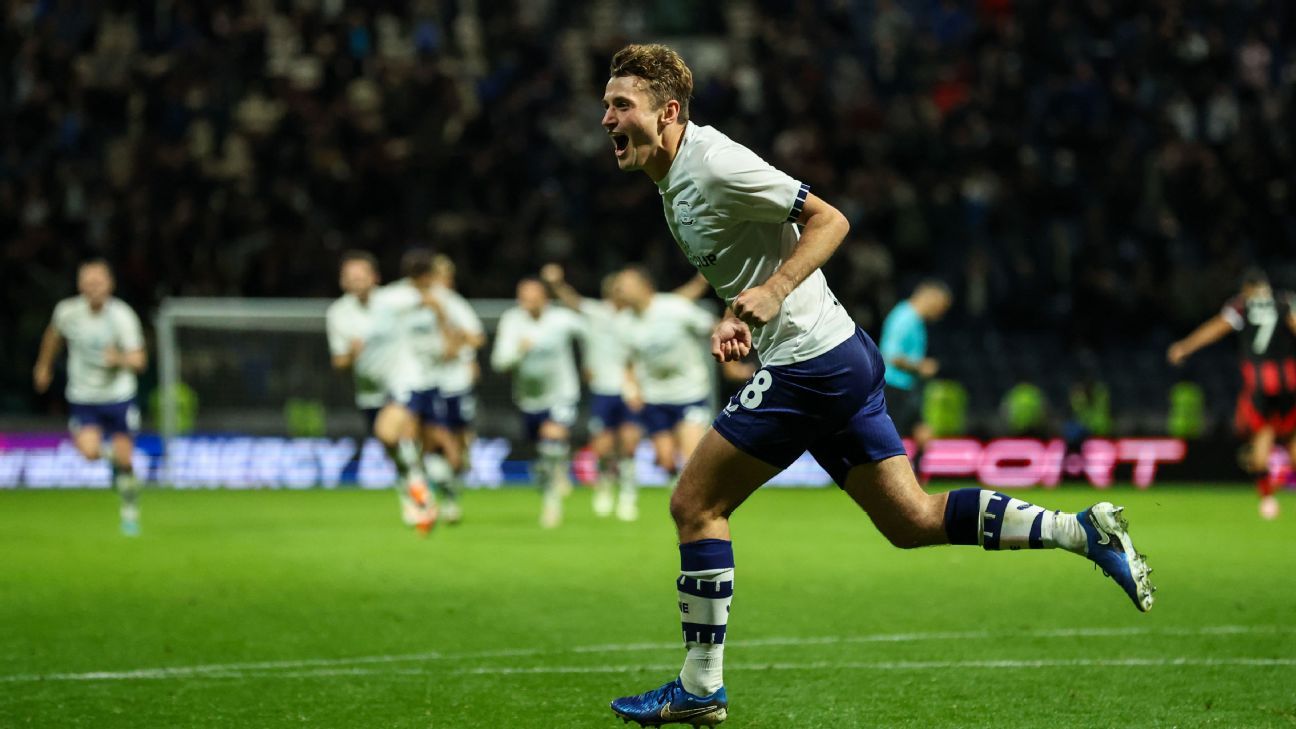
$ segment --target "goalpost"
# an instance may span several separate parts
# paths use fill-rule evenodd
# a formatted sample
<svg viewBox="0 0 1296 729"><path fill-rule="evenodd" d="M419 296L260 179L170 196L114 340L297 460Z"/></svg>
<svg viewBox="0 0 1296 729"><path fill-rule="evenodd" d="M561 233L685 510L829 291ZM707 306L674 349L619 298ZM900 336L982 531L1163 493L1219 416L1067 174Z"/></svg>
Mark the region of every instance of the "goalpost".
<svg viewBox="0 0 1296 729"><path fill-rule="evenodd" d="M163 448L158 478L171 483L202 483L193 460L210 462L234 458L257 459L256 453L308 450L335 471L343 466L336 461L371 456L367 461L386 466L379 450L360 452L368 440L365 423L355 406L351 375L333 370L325 332L325 312L334 299L275 299L182 297L163 300L155 317L158 369L156 424ZM477 426L495 436L515 428L507 379L489 371L487 350L479 353L483 373L475 391L480 405ZM488 332L493 332L501 314L514 303L509 299L482 299L471 301ZM289 485L334 481L317 467L298 477L286 476ZM499 438L482 443L495 451L501 460L507 449ZM213 474L223 472L218 462L206 469ZM352 446L349 455L339 444L343 438ZM293 458L291 454L271 458Z"/></svg>

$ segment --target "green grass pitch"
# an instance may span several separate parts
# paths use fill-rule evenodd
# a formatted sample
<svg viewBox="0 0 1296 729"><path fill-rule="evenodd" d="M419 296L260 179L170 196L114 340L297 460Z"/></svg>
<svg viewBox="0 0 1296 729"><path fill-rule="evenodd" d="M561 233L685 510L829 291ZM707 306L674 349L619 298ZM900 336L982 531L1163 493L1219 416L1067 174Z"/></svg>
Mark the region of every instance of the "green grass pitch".
<svg viewBox="0 0 1296 729"><path fill-rule="evenodd" d="M530 489L468 494L466 522L421 540L398 525L396 498L385 492L147 492L141 539L125 540L116 531L114 495L106 492L0 492L0 727L513 727L567 729L622 726L606 708L610 698L654 687L676 674L681 657L674 587L678 559L663 490L646 491L640 523L594 519L586 491L572 496L567 524L548 534L537 527L538 498ZM901 552L888 546L851 502L836 490L764 490L733 519L738 581L729 633L726 675L733 729L872 727L1296 727L1296 499L1284 494L1284 517L1261 523L1249 489L1156 487L1148 491L1072 488L1023 494L1052 508L1079 509L1100 497L1126 504L1136 545L1149 555L1159 589L1156 609L1145 615L1084 559L1057 551L990 553L964 546Z"/></svg>

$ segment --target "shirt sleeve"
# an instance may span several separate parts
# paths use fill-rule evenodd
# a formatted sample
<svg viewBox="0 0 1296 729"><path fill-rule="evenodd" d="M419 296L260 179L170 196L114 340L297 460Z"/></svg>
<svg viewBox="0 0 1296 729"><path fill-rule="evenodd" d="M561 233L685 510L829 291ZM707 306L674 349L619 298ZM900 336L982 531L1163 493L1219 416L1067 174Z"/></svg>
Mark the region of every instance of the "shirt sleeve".
<svg viewBox="0 0 1296 729"><path fill-rule="evenodd" d="M456 328L473 335L483 333L483 327L479 319L469 303L460 295L452 291L446 290L441 297L448 321Z"/></svg>
<svg viewBox="0 0 1296 729"><path fill-rule="evenodd" d="M116 313L115 332L119 348L124 352L133 352L144 348L144 342L141 322L134 310L124 303L119 303L115 309Z"/></svg>
<svg viewBox="0 0 1296 729"><path fill-rule="evenodd" d="M569 332L569 337L576 339L583 339L590 331L590 321L579 313L568 309L563 309L564 314L566 321L566 326Z"/></svg>
<svg viewBox="0 0 1296 729"><path fill-rule="evenodd" d="M1245 303L1241 297L1235 297L1228 302L1222 309L1220 314L1231 327L1236 331L1242 331L1245 326Z"/></svg>
<svg viewBox="0 0 1296 729"><path fill-rule="evenodd" d="M516 317L512 316L512 312L506 312L501 319L496 335L491 357L491 367L498 372L506 372L516 366L521 357L519 350L520 340Z"/></svg>
<svg viewBox="0 0 1296 729"><path fill-rule="evenodd" d="M326 334L330 353L335 356L347 354L350 349L348 338L343 330L340 313L335 308L330 308L326 316Z"/></svg>
<svg viewBox="0 0 1296 729"><path fill-rule="evenodd" d="M720 212L735 219L769 223L781 223L794 222L799 218L809 192L809 187L770 165L749 149L735 143L716 150L708 155L705 171L698 181L708 202Z"/></svg>
<svg viewBox="0 0 1296 729"><path fill-rule="evenodd" d="M65 338L67 337L66 330L71 309L68 300L62 300L55 307L52 315L50 324L59 334Z"/></svg>
<svg viewBox="0 0 1296 729"><path fill-rule="evenodd" d="M699 335L709 335L715 326L716 318L711 312L691 301L682 298L678 298L678 303L683 313L683 317L689 330Z"/></svg>
<svg viewBox="0 0 1296 729"><path fill-rule="evenodd" d="M462 321L461 327L466 331L473 334L478 335L486 333L484 327L479 317L471 305L461 296L457 297L459 305Z"/></svg>
<svg viewBox="0 0 1296 729"><path fill-rule="evenodd" d="M885 362L889 364L894 361L896 357L904 355L905 328L900 313L893 311L884 322L879 349Z"/></svg>

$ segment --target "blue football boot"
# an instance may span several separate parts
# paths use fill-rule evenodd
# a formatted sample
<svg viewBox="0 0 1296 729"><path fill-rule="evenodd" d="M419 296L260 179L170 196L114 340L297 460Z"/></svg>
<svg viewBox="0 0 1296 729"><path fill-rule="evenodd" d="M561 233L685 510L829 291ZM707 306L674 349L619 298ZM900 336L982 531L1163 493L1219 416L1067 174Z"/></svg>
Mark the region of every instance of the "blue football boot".
<svg viewBox="0 0 1296 729"><path fill-rule="evenodd" d="M642 727L682 724L696 726L717 726L727 718L727 696L723 687L706 697L694 696L685 690L680 680L677 678L663 686L643 694L619 698L610 703L612 710L626 722L635 721Z"/></svg>
<svg viewBox="0 0 1296 729"><path fill-rule="evenodd" d="M1098 566L1122 588L1140 611L1147 612L1153 606L1155 589L1148 578L1152 571L1147 565L1145 556L1135 551L1129 534L1127 521L1121 514L1123 507L1116 507L1108 502L1100 502L1076 515L1087 537L1086 556Z"/></svg>

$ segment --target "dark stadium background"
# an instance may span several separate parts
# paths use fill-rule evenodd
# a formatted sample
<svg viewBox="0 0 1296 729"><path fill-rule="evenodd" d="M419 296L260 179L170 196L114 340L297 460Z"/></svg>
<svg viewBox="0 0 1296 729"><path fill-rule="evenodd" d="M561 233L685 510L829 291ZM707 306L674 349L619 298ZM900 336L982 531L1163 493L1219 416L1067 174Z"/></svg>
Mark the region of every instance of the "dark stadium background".
<svg viewBox="0 0 1296 729"><path fill-rule="evenodd" d="M1236 379L1230 346L1216 346L1178 373L1164 364L1164 346L1219 309L1247 264L1264 264L1279 285L1296 285L1296 7L1273 1L1050 2L897 0L721 3L665 2L377 2L360 7L328 2L5 3L0 39L0 411L19 428L63 417L59 387L38 398L29 385L36 344L56 299L72 293L75 263L101 255L116 264L120 293L147 321L167 296L323 297L336 295L336 255L353 246L376 252L390 277L403 249L428 244L459 262L461 289L472 297L509 297L516 279L556 259L579 289L593 295L600 275L626 262L643 262L665 283L691 274L669 237L652 185L617 172L597 121L609 54L629 39L664 38L678 45L697 70L694 115L753 148L847 212L853 233L827 269L831 282L860 323L876 335L883 316L920 276L942 276L956 291L956 308L932 333L933 352L968 392L971 425L986 433L1003 432L1000 400L1017 382L1037 383L1049 399L1049 431L1063 428L1072 383L1095 378L1111 388L1116 433L1164 432L1169 388L1183 376L1204 387L1208 431L1228 435Z"/></svg>

